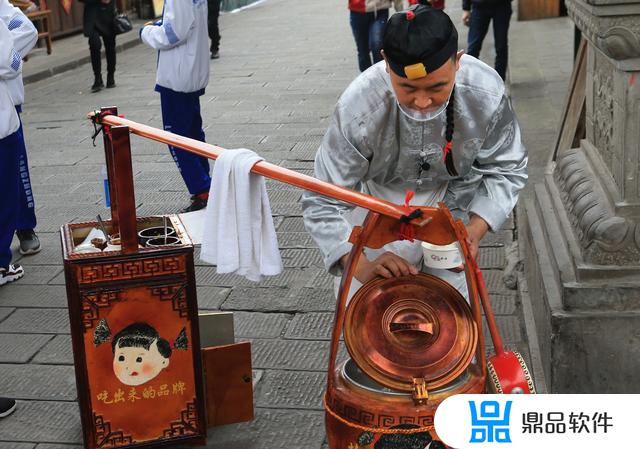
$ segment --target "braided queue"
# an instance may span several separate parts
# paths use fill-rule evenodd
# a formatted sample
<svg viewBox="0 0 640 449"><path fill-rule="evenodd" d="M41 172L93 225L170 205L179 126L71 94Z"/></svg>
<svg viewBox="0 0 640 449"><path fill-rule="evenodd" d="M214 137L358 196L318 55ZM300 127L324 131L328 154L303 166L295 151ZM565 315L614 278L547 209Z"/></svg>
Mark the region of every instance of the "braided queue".
<svg viewBox="0 0 640 449"><path fill-rule="evenodd" d="M446 144L443 150L445 157L445 164L447 171L450 176L458 176L453 160L452 150L453 144L452 140L454 131L454 114L455 92L455 87L454 85L446 111L446 127L445 134Z"/></svg>

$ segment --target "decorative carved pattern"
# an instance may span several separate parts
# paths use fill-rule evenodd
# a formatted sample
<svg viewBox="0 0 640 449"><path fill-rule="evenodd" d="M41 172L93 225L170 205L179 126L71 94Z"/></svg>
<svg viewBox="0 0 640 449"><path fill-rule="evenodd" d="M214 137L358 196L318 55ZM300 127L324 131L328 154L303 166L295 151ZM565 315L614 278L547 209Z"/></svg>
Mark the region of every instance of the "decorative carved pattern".
<svg viewBox="0 0 640 449"><path fill-rule="evenodd" d="M640 40L636 34L631 30L623 26L614 26L607 31L601 36L597 36L597 43L604 53L615 59L621 60L640 56Z"/></svg>
<svg viewBox="0 0 640 449"><path fill-rule="evenodd" d="M621 60L640 57L640 22L638 14L594 15L608 7L604 6L588 9L583 6L585 0L566 0L568 14L589 41L609 57L616 60Z"/></svg>
<svg viewBox="0 0 640 449"><path fill-rule="evenodd" d="M491 383L492 384L496 394L504 394L499 378L492 363L491 362L487 362L487 368L489 376Z"/></svg>
<svg viewBox="0 0 640 449"><path fill-rule="evenodd" d="M601 190L594 180L596 176L591 169L584 153L581 149L574 149L565 152L559 157L555 172L556 181L560 187L562 198L573 226L581 243L584 258L593 264L610 265L634 265L640 263L640 238L634 238L635 234L640 236L636 224L624 218L616 216L609 206Z"/></svg>
<svg viewBox="0 0 640 449"><path fill-rule="evenodd" d="M619 188L621 184L619 172L619 163L620 157L615 154L615 146L613 142L614 130L614 92L612 76L613 68L603 57L597 55L596 60L595 69L593 75L593 111L594 143Z"/></svg>
<svg viewBox="0 0 640 449"><path fill-rule="evenodd" d="M536 394L536 391L534 382L526 363L520 353L514 350L514 353L520 364L523 370L530 394Z"/></svg>
<svg viewBox="0 0 640 449"><path fill-rule="evenodd" d="M118 301L120 300L119 296L120 290L111 291L89 292L82 295L82 319L84 331L95 328L95 321L100 320L100 309L110 307L112 302Z"/></svg>
<svg viewBox="0 0 640 449"><path fill-rule="evenodd" d="M632 154L636 154L636 161L634 165L630 165L624 164L625 176L624 176L629 194L625 193L625 197L632 202L637 202L640 198L640 178L635 174L640 173L640 90L630 94L628 99L629 105L626 112L628 123L631 116L631 125L627 124L631 129L628 128L627 132L631 139L624 138L625 143L630 141L634 142L630 149L625 150L625 153ZM629 75L626 81L626 85L633 85L637 80L637 74L635 73ZM628 156L625 156L625 160L628 160ZM633 172L633 176L629 175Z"/></svg>
<svg viewBox="0 0 640 449"><path fill-rule="evenodd" d="M186 435L190 435L198 433L198 416L196 403L194 397L194 401L187 404L187 408L181 412L181 415L179 420L171 422L171 427L163 431L163 436L167 438Z"/></svg>
<svg viewBox="0 0 640 449"><path fill-rule="evenodd" d="M105 421L103 417L94 413L95 444L95 447L99 449L111 449L120 447L134 443L132 436L125 435L123 431L112 431L110 423Z"/></svg>
<svg viewBox="0 0 640 449"><path fill-rule="evenodd" d="M101 282L107 282L154 277L159 276L180 274L186 271L185 256L170 257L154 258L138 260L129 260L121 262L78 266L76 269L78 270L77 276L79 284L93 284Z"/></svg>
<svg viewBox="0 0 640 449"><path fill-rule="evenodd" d="M360 421L363 425L367 426L371 426L375 425L375 415L366 411L362 410L360 414Z"/></svg>
<svg viewBox="0 0 640 449"><path fill-rule="evenodd" d="M329 406L336 414L352 423L368 427L391 428L403 424L409 424L421 427L432 428L434 424L434 415L426 415L417 417L413 416L395 416L380 414L375 414L370 412L355 408L342 402L339 398L326 396L329 402Z"/></svg>
<svg viewBox="0 0 640 449"><path fill-rule="evenodd" d="M161 301L172 301L173 310L179 313L180 317L184 318L188 318L188 306L186 294L186 283L181 285L175 285L151 288L151 295L158 296Z"/></svg>

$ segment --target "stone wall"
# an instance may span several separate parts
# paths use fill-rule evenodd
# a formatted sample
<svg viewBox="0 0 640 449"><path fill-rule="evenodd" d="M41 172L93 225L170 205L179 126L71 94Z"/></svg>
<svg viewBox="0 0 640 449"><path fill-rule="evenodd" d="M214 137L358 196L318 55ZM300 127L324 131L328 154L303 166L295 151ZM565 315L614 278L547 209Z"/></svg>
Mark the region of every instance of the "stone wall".
<svg viewBox="0 0 640 449"><path fill-rule="evenodd" d="M535 195L525 203L524 243L527 251L528 280L550 392L583 393L634 393L640 391L640 292L640 79L640 2L629 0L566 0L568 12L587 40L586 113L586 137L577 148L559 148L556 159L548 165L544 181L534 186Z"/></svg>

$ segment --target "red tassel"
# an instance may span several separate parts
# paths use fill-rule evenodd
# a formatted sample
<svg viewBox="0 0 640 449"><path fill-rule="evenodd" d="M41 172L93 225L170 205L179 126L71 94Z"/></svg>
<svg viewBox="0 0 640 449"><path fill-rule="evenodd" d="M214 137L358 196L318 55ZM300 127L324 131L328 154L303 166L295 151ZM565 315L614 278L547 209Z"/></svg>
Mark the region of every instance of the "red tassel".
<svg viewBox="0 0 640 449"><path fill-rule="evenodd" d="M415 13L412 11L407 11L406 16L408 21L412 21L415 17Z"/></svg>
<svg viewBox="0 0 640 449"><path fill-rule="evenodd" d="M448 154L452 149L453 144L452 141L448 141L450 142L447 142L443 149L445 160Z"/></svg>
<svg viewBox="0 0 640 449"><path fill-rule="evenodd" d="M414 232L413 227L411 224L405 223L400 223L399 239L402 240L407 240L411 242L415 241L414 240Z"/></svg>
<svg viewBox="0 0 640 449"><path fill-rule="evenodd" d="M406 193L405 198L405 204L404 202L405 211L409 214L413 211L410 206L409 204L410 202L413 198L416 192L408 190Z"/></svg>

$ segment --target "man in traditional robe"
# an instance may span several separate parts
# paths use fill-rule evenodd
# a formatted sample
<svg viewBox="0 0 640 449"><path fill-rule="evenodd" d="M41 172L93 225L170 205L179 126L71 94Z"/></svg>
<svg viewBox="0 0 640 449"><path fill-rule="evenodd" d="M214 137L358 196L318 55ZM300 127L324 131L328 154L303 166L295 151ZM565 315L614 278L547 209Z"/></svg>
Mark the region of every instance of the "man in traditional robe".
<svg viewBox="0 0 640 449"><path fill-rule="evenodd" d="M465 220L473 257L477 257L480 241L487 232L499 230L510 214L527 179L527 152L521 141L520 129L501 78L491 67L458 51L458 34L449 17L443 12L422 3L391 16L385 30L383 46L384 59L357 77L340 97L331 122L315 158L315 175L319 179L400 204L404 203L408 190L416 193L411 204L415 206L434 206L443 201L456 217ZM341 274L352 246L348 241L353 226L361 224L366 212L345 203L310 192L304 192L302 203L305 226L321 249L327 270L337 276ZM391 243L378 250L366 249L356 268L352 292L361 285L379 276L388 278L427 271L444 279L466 295L466 283L463 273L423 268L420 242L404 240Z"/></svg>

